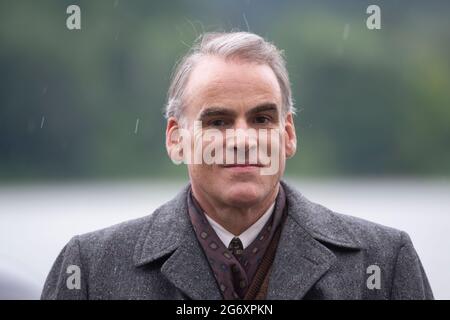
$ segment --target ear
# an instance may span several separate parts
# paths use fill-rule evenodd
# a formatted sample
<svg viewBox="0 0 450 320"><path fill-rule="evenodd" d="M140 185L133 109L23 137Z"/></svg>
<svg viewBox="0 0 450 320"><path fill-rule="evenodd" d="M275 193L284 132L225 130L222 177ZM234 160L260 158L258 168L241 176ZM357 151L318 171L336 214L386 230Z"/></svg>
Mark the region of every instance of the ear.
<svg viewBox="0 0 450 320"><path fill-rule="evenodd" d="M175 117L171 117L167 120L166 131L166 149L169 156L174 163L178 164L182 162L183 158L183 153L181 139L180 130L180 126L178 121Z"/></svg>
<svg viewBox="0 0 450 320"><path fill-rule="evenodd" d="M286 158L290 158L294 156L296 152L297 146L297 141L295 128L293 119L293 115L290 111L286 116L284 130L285 128L285 139L284 139L286 154Z"/></svg>

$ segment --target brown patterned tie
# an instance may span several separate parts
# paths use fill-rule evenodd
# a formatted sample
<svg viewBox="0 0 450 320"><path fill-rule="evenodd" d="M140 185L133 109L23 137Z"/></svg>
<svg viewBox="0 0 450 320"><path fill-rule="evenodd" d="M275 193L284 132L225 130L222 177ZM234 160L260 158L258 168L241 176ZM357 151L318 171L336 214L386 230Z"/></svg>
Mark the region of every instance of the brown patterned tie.
<svg viewBox="0 0 450 320"><path fill-rule="evenodd" d="M243 251L243 245L241 241L238 237L234 237L230 242L228 248L237 259L242 255Z"/></svg>

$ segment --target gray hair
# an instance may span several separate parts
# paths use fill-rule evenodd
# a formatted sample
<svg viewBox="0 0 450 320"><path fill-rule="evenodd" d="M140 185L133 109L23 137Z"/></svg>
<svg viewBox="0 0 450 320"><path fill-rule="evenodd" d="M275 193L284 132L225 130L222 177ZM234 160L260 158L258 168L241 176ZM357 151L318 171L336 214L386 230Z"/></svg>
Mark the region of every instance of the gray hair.
<svg viewBox="0 0 450 320"><path fill-rule="evenodd" d="M210 55L222 57L226 59L239 58L245 61L254 62L261 64L267 64L273 71L278 81L280 87L282 99L282 111L284 115L290 112L295 114L289 78L282 50L277 49L274 45L255 34L247 32L224 32L222 33L205 33L199 37L186 55L178 62L171 79L165 111L166 118L173 117L181 120L183 105L183 96L190 74L198 62L201 58Z"/></svg>

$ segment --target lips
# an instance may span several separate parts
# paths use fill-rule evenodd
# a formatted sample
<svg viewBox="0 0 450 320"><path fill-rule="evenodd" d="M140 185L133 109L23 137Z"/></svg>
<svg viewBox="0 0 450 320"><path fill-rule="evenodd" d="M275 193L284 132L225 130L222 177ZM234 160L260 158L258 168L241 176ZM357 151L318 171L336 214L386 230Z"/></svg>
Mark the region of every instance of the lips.
<svg viewBox="0 0 450 320"><path fill-rule="evenodd" d="M263 165L259 164L231 164L229 165L222 165L222 167L227 168L243 168L260 167L264 167Z"/></svg>

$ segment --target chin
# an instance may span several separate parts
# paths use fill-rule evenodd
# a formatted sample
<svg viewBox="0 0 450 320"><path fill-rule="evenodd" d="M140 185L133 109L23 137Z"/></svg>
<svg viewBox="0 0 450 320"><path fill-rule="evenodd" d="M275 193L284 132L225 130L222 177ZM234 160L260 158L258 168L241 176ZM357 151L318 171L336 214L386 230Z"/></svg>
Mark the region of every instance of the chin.
<svg viewBox="0 0 450 320"><path fill-rule="evenodd" d="M261 186L254 183L244 182L237 182L226 189L226 197L228 202L243 205L247 204L251 205L259 201L263 196L264 191L261 188Z"/></svg>

